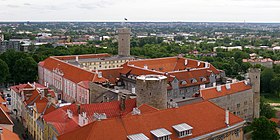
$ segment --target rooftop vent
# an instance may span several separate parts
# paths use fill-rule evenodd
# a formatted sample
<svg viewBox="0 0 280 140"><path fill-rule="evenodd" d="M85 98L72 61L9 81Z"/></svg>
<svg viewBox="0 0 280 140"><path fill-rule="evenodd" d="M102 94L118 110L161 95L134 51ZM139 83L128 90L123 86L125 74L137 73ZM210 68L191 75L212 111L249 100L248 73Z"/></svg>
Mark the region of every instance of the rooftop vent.
<svg viewBox="0 0 280 140"><path fill-rule="evenodd" d="M221 85L218 85L216 88L217 91L220 92L221 92L222 88L221 90Z"/></svg>
<svg viewBox="0 0 280 140"><path fill-rule="evenodd" d="M75 59L77 63L79 60L79 56L76 56Z"/></svg>
<svg viewBox="0 0 280 140"><path fill-rule="evenodd" d="M231 89L231 87L230 83L228 83L225 85L227 90Z"/></svg>
<svg viewBox="0 0 280 140"><path fill-rule="evenodd" d="M173 134L164 128L160 128L155 130L149 131L158 139L170 140L170 135Z"/></svg>
<svg viewBox="0 0 280 140"><path fill-rule="evenodd" d="M71 118L69 119L73 118L73 112L69 109L67 109L67 112L68 118Z"/></svg>
<svg viewBox="0 0 280 140"><path fill-rule="evenodd" d="M137 133L139 134L135 134L129 135L127 136L128 140L149 140L149 138L142 133Z"/></svg>
<svg viewBox="0 0 280 140"><path fill-rule="evenodd" d="M137 108L133 108L132 114L135 115L140 115L141 114L141 110L140 110Z"/></svg>
<svg viewBox="0 0 280 140"><path fill-rule="evenodd" d="M87 124L88 124L88 119L86 113L87 112L82 112L82 114L79 114L78 119L79 126L83 126Z"/></svg>
<svg viewBox="0 0 280 140"><path fill-rule="evenodd" d="M94 113L93 118L94 116L94 119L99 121L103 119L103 120L106 119L107 119L107 117L105 113Z"/></svg>
<svg viewBox="0 0 280 140"><path fill-rule="evenodd" d="M144 69L148 69L148 67L145 63L144 68Z"/></svg>
<svg viewBox="0 0 280 140"><path fill-rule="evenodd" d="M192 127L189 125L185 123L181 123L183 124L180 124L172 126L175 131L176 131L179 138L182 138L187 136L191 136L192 134L193 127Z"/></svg>
<svg viewBox="0 0 280 140"><path fill-rule="evenodd" d="M197 64L197 66L200 66L200 63L202 62L198 61Z"/></svg>

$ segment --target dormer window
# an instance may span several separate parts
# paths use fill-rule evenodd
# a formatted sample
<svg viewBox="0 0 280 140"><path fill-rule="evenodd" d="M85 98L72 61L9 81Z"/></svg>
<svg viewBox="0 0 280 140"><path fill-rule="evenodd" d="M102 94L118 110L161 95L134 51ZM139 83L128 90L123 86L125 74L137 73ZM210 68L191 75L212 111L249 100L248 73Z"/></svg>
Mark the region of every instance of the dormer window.
<svg viewBox="0 0 280 140"><path fill-rule="evenodd" d="M201 81L204 82L207 80L205 77L200 77Z"/></svg>
<svg viewBox="0 0 280 140"><path fill-rule="evenodd" d="M192 134L193 127L192 127L189 125L185 123L181 123L183 124L180 124L172 126L175 131L176 131L179 138L188 137L186 136L191 136Z"/></svg>
<svg viewBox="0 0 280 140"><path fill-rule="evenodd" d="M149 138L142 133L137 133L139 134L134 134L127 136L128 140L149 140Z"/></svg>
<svg viewBox="0 0 280 140"><path fill-rule="evenodd" d="M198 81L194 78L192 78L191 81L191 83L196 83Z"/></svg>
<svg viewBox="0 0 280 140"><path fill-rule="evenodd" d="M181 83L183 85L187 84L188 83L184 80L182 80Z"/></svg>
<svg viewBox="0 0 280 140"><path fill-rule="evenodd" d="M153 135L155 139L156 140L171 140L170 137L170 136L172 133L167 130L163 128L159 128L161 129L158 129L150 131Z"/></svg>

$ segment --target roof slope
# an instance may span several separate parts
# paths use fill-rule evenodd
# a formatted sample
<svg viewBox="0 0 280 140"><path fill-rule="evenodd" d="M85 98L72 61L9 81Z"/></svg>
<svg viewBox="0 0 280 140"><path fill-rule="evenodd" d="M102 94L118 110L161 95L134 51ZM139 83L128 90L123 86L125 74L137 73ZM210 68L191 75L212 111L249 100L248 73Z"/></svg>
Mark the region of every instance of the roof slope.
<svg viewBox="0 0 280 140"><path fill-rule="evenodd" d="M52 124L59 134L63 134L70 131L74 130L81 127L78 124L78 106L75 104L73 104L69 106L65 106L49 113L43 116L43 119L50 124ZM86 112L90 123L94 121L93 114L96 113L105 113L108 119L109 118L125 115L131 112L136 105L136 100L134 99L128 99L130 100L126 100L126 109L123 111L120 110L120 101L116 101L103 103L91 104L84 104L80 105L80 112ZM73 113L73 117L72 119L68 118L67 113L67 109L70 109Z"/></svg>
<svg viewBox="0 0 280 140"><path fill-rule="evenodd" d="M3 140L20 140L19 136L15 133L14 133L11 131L10 131L7 129L3 127L2 126L3 131L1 135L0 134L0 139Z"/></svg>
<svg viewBox="0 0 280 140"><path fill-rule="evenodd" d="M219 97L227 95L232 94L243 91L248 90L252 88L250 85L246 85L244 81L239 82L230 84L230 89L226 89L226 85L221 85L221 92L217 91L216 87L213 87L200 90L201 97L205 100L206 100Z"/></svg>
<svg viewBox="0 0 280 140"><path fill-rule="evenodd" d="M173 140L179 140L176 133L172 127L172 126L183 123L186 123L194 128L192 132L192 136L185 137L189 139L222 129L227 127L224 122L225 120L225 111L221 108L214 104L208 101L205 101L197 103L191 104L177 108L174 108L156 111L157 112L146 113L139 115L126 116L99 121L94 122L81 128L71 132L65 134L58 137L59 140L94 140L117 139L127 139L127 135L142 133L151 139L154 139L150 131L161 128L165 128L172 133L171 138ZM243 122L244 120L230 113L230 126L239 123Z"/></svg>
<svg viewBox="0 0 280 140"><path fill-rule="evenodd" d="M67 79L72 81L73 82L78 83L82 81L87 81L100 82L104 82L108 80L104 78L98 78L97 74L93 72L88 71L73 65L65 62L56 58L52 57L50 57L46 59L45 58L43 67L49 70L49 71L53 71L54 69L58 69L59 71L63 73L63 77L64 77Z"/></svg>

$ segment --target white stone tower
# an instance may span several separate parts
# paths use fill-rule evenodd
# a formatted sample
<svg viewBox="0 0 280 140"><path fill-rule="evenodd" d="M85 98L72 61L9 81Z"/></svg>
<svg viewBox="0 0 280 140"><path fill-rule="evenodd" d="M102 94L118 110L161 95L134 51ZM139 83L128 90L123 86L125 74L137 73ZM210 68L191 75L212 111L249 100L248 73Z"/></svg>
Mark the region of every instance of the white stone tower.
<svg viewBox="0 0 280 140"><path fill-rule="evenodd" d="M254 92L253 99L253 117L255 118L259 118L260 114L260 74L261 70L257 68L251 68L249 69L249 73L250 85L251 83L253 94Z"/></svg>
<svg viewBox="0 0 280 140"><path fill-rule="evenodd" d="M130 39L131 29L127 28L119 28L118 31L118 55L121 56L130 56Z"/></svg>
<svg viewBox="0 0 280 140"><path fill-rule="evenodd" d="M136 89L137 105L138 107L143 104L146 104L154 107L158 109L166 109L167 107L167 77L162 75L141 75L143 76L138 76L136 82Z"/></svg>

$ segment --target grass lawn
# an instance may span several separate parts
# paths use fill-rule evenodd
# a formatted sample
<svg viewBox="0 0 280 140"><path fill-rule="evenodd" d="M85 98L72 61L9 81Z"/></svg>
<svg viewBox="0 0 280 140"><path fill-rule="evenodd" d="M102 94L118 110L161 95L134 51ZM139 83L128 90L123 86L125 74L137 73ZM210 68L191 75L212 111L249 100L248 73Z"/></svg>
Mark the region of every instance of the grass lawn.
<svg viewBox="0 0 280 140"><path fill-rule="evenodd" d="M271 103L280 103L280 98L279 97L267 96L266 96L263 98L266 102Z"/></svg>

